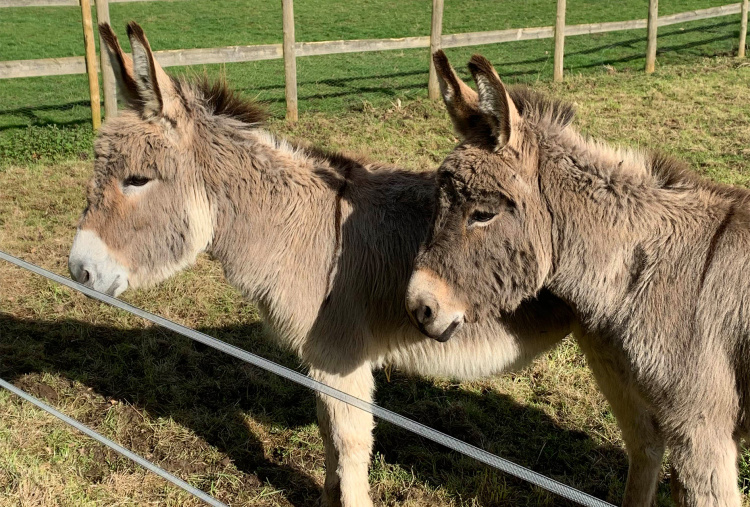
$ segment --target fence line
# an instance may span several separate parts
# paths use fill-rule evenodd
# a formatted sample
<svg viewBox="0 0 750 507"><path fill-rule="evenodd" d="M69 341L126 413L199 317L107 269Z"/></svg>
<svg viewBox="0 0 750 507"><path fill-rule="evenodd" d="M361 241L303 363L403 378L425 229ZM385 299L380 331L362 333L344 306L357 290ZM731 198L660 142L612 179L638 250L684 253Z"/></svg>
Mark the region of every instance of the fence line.
<svg viewBox="0 0 750 507"><path fill-rule="evenodd" d="M203 48L154 51L154 55L163 67L244 62L283 58L283 44L267 44L263 45L231 46L216 48ZM374 51L400 50L430 47L430 36L378 39L359 39L295 43L295 57ZM69 74L82 74L86 72L85 59L80 57L70 57L6 61L0 61L0 79L11 78L49 76ZM441 35L440 47L449 48L549 38L554 37L554 26L537 27ZM573 36L636 29L647 28L647 18L636 20L570 25L565 26L564 36ZM741 12L741 3L659 17L656 26L666 26L678 23L736 14Z"/></svg>
<svg viewBox="0 0 750 507"><path fill-rule="evenodd" d="M563 79L564 40L566 25L565 19L566 15L566 0L557 0L556 22L554 30L554 35L555 39L554 46L553 75L553 80L560 83Z"/></svg>
<svg viewBox="0 0 750 507"><path fill-rule="evenodd" d="M100 51L100 66L102 74L102 86L104 94L104 98L105 118L110 118L117 115L117 110L116 82L113 69L107 51ZM96 0L97 24L106 23L110 23L109 1L104 0ZM99 40L100 44L100 48L105 47L105 43L100 34Z"/></svg>
<svg viewBox="0 0 750 507"><path fill-rule="evenodd" d="M79 0L0 0L0 8L29 7L56 7L79 6ZM184 0L107 0L111 3L127 3L151 1L186 1Z"/></svg>
<svg viewBox="0 0 750 507"><path fill-rule="evenodd" d="M614 507L612 504L495 455L391 411L343 392L286 367L195 330L181 325L89 288L83 285L10 255L0 250L0 258L10 263L98 300L159 325L179 334L298 384L370 413L377 417L425 438L548 491L587 507Z"/></svg>
<svg viewBox="0 0 750 507"><path fill-rule="evenodd" d="M431 53L438 49L538 39L555 38L555 54L554 77L558 81L563 79L564 37L624 30L648 28L646 72L652 72L655 64L657 27L741 13L742 15L738 56L744 57L745 36L747 29L747 0L738 3L658 17L658 0L649 0L649 19L571 25L565 26L565 1L558 0L556 25L503 30L452 34L442 34L443 0L433 0L431 36L395 38L306 42L294 42L293 0L282 0L284 44L275 44L175 50L154 52L161 66L212 64L255 61L285 58L285 86L287 102L287 118L297 119L296 57L360 52L411 49L430 47ZM0 62L0 79L86 73L84 57L68 57ZM79 0L0 0L0 7L54 5L78 5ZM114 83L105 77L104 98L107 117L116 114ZM108 2L163 1L162 0L96 0L100 20L108 19ZM439 98L439 91L433 65L429 64L428 94L430 98Z"/></svg>
<svg viewBox="0 0 750 507"><path fill-rule="evenodd" d="M98 129L101 123L100 98L96 53L90 0L80 0L85 51L85 58L89 87L92 116L92 125L95 131Z"/></svg>
<svg viewBox="0 0 750 507"><path fill-rule="evenodd" d="M437 72L432 56L435 52L441 48L442 38L442 25L444 6L444 0L432 0L431 32L430 33L430 53L428 56L429 63L428 86L428 97L432 100L437 100L440 98L439 87Z"/></svg>
<svg viewBox="0 0 750 507"><path fill-rule="evenodd" d="M206 503L215 507L227 507L226 505L209 495L129 450L89 428L78 421L58 411L10 383L0 378L0 386L45 411L93 439L117 452L182 489L192 494Z"/></svg>

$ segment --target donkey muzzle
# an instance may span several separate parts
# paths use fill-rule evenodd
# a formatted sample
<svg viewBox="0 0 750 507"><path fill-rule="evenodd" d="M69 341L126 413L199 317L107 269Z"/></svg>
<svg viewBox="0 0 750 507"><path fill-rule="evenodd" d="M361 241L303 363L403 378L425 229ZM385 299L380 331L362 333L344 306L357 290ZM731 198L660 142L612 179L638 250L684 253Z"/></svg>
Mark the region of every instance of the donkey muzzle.
<svg viewBox="0 0 750 507"><path fill-rule="evenodd" d="M68 260L68 266L72 278L85 286L113 297L117 296L128 288L128 270L112 257L104 243L94 231L79 229L74 240Z"/></svg>
<svg viewBox="0 0 750 507"><path fill-rule="evenodd" d="M458 304L450 298L450 292L445 284L435 273L425 270L417 270L412 276L407 290L406 303L407 312L413 324L419 329L422 334L441 342L449 340L465 323L465 312L462 305Z"/></svg>

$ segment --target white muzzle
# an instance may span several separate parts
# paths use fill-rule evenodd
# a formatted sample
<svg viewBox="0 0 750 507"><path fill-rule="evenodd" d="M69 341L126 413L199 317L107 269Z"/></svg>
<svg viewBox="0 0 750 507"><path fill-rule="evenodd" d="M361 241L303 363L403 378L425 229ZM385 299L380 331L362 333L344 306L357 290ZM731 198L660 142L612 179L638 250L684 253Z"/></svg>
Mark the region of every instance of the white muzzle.
<svg viewBox="0 0 750 507"><path fill-rule="evenodd" d="M78 229L69 256L68 266L72 278L88 287L113 297L117 297L128 288L129 270L111 256L106 245L96 233L90 230L85 230Z"/></svg>

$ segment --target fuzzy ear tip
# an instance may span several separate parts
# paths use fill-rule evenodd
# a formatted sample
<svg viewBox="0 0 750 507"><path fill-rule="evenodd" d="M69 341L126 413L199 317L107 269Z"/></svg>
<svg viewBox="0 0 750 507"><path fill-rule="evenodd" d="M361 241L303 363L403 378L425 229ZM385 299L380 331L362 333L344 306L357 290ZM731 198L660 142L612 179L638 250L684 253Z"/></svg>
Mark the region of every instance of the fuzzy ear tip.
<svg viewBox="0 0 750 507"><path fill-rule="evenodd" d="M476 81L479 77L491 80L489 81L503 84L499 77L492 64L488 59L481 55L475 53L471 58L468 64L469 70Z"/></svg>
<svg viewBox="0 0 750 507"><path fill-rule="evenodd" d="M483 56L479 54L473 54L468 63L468 67L472 72L476 71L487 70L488 68L492 68L492 66L488 59Z"/></svg>
<svg viewBox="0 0 750 507"><path fill-rule="evenodd" d="M127 33L129 37L134 36L143 36L144 33L142 28L141 27L138 23L134 21L130 21L127 26Z"/></svg>
<svg viewBox="0 0 750 507"><path fill-rule="evenodd" d="M105 38L108 36L112 33L112 29L108 23L99 23L98 26L99 35Z"/></svg>
<svg viewBox="0 0 750 507"><path fill-rule="evenodd" d="M450 65L447 57L442 50L437 50L432 56L434 64L439 71L445 73L450 69Z"/></svg>

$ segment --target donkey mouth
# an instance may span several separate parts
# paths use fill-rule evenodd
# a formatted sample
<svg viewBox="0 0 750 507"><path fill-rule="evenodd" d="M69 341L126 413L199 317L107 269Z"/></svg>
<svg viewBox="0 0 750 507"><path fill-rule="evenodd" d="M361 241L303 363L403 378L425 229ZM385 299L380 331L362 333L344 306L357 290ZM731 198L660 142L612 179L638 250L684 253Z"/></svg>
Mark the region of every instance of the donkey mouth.
<svg viewBox="0 0 750 507"><path fill-rule="evenodd" d="M118 275L112 283L106 290L105 292L108 296L113 297L117 297L121 293L127 288L127 281L125 284L121 283L121 276Z"/></svg>
<svg viewBox="0 0 750 507"><path fill-rule="evenodd" d="M432 338L440 342L445 342L449 340L461 326L462 326L463 322L459 320L455 320L438 336Z"/></svg>
<svg viewBox="0 0 750 507"><path fill-rule="evenodd" d="M463 324L462 320L456 320L450 324L443 332L438 334L433 332L429 332L422 323L416 323L416 325L419 330L423 335L441 343L446 342L450 339Z"/></svg>
<svg viewBox="0 0 750 507"><path fill-rule="evenodd" d="M119 274L106 289L98 288L95 284L93 280L83 283L84 286L88 288L102 293L108 296L116 298L118 296L127 289L128 284L126 280L123 284L122 278ZM91 295L85 294L87 298L95 299Z"/></svg>

